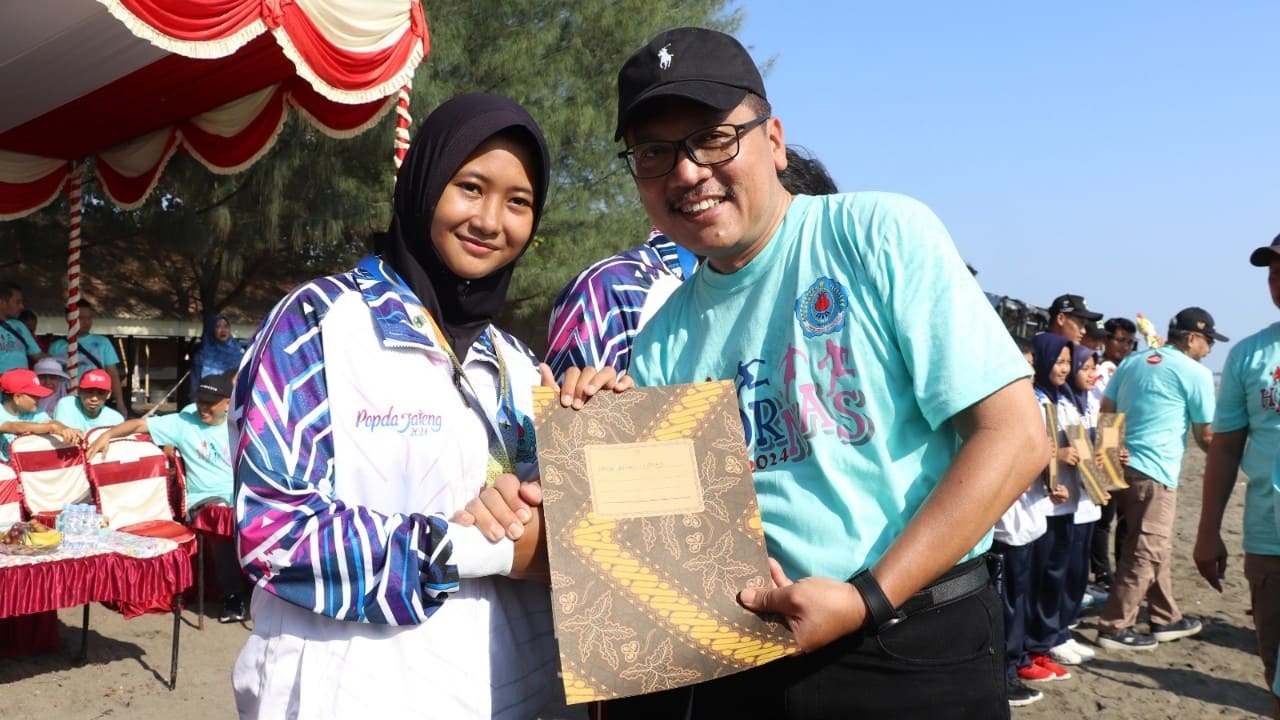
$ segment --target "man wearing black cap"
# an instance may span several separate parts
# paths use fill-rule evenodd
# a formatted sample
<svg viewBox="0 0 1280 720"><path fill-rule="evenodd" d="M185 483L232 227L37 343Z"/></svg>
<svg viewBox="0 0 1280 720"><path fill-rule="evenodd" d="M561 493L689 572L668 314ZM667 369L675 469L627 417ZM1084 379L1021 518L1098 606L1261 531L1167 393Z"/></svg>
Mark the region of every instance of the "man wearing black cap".
<svg viewBox="0 0 1280 720"><path fill-rule="evenodd" d="M1063 294L1054 299L1049 308L1050 323L1047 330L1077 343L1084 341L1088 335L1089 326L1096 326L1097 322L1102 319L1102 314L1090 311L1085 300L1082 296L1071 294Z"/></svg>
<svg viewBox="0 0 1280 720"><path fill-rule="evenodd" d="M226 425L234 376L234 370L202 378L195 394L195 403L168 415L130 419L103 432L96 437L86 452L86 458L91 459L100 453L106 458L111 439L138 433L149 433L156 445L176 447L181 454L186 470L186 504L190 518L205 504L231 505L234 484L230 456L230 436ZM211 551L215 560L219 590L223 596L222 622L235 622L247 618L246 606L240 595L242 584L239 562L232 542L211 542Z"/></svg>
<svg viewBox="0 0 1280 720"><path fill-rule="evenodd" d="M1244 573L1250 588L1252 616L1268 688L1275 679L1277 652L1280 647L1280 535L1277 526L1272 479L1276 451L1280 444L1280 321L1234 343L1224 363L1213 424L1214 433L1206 461L1200 521L1193 558L1202 576L1220 593L1227 566L1228 551L1221 537L1222 517L1240 469L1248 478L1244 511ZM1268 268L1267 278L1272 303L1280 309L1280 235L1270 245L1256 249L1249 258L1253 266Z"/></svg>
<svg viewBox="0 0 1280 720"><path fill-rule="evenodd" d="M609 717L722 717L740 712L767 717L1006 717L1002 608L985 555L993 524L1043 466L1049 452L1023 359L934 214L914 200L885 192L792 197L777 180L786 162L782 122L772 114L756 64L737 40L713 30L682 28L661 33L629 58L620 72L617 137L625 142L624 158L650 219L679 245L707 259L705 267L681 286L637 337L631 372L645 386L736 377L751 453L768 461L754 473L776 588L743 590L739 599L747 609L784 615L804 654L696 686L610 703Z"/></svg>
<svg viewBox="0 0 1280 720"><path fill-rule="evenodd" d="M1125 517L1127 530L1114 577L1112 592L1104 606L1098 626L1098 646L1109 649L1152 650L1160 642L1176 640L1200 632L1201 621L1182 615L1173 599L1171 578L1172 542L1178 482L1188 429L1200 447L1207 451L1213 434L1210 428L1215 394L1212 372L1199 362L1209 354L1214 342L1228 339L1216 331L1211 314L1195 306L1180 311L1169 324L1167 345L1131 354L1117 369L1105 391L1101 411L1126 413L1125 445L1130 454L1124 477L1129 487L1114 494L1119 513ZM1144 597L1150 614L1150 634L1137 633L1134 627Z"/></svg>

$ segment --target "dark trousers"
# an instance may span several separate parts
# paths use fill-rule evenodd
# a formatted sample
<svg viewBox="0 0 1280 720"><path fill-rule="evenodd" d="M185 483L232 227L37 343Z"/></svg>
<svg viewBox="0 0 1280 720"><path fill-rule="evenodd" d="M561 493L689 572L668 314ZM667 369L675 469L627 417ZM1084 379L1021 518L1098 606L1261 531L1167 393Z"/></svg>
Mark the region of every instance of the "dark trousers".
<svg viewBox="0 0 1280 720"><path fill-rule="evenodd" d="M244 590L243 575L233 538L205 537L205 549L214 563L216 586L220 597L224 599L233 594L242 594ZM225 501L218 498L209 498L188 509L187 515L188 521L193 521L200 508L206 505L228 505Z"/></svg>
<svg viewBox="0 0 1280 720"><path fill-rule="evenodd" d="M1015 679L1017 668L1029 666L1030 661L1026 651L1026 627L1032 599L1036 596L1039 586L1038 580L1033 571L1033 542L1019 546L1007 545L998 541L993 543L992 552L1001 558L1003 571L998 582L998 588L1003 603L1006 657L1006 674L1009 679Z"/></svg>
<svg viewBox="0 0 1280 720"><path fill-rule="evenodd" d="M886 719L927 718L931 720L1009 718L1005 688L1003 608L993 580L976 592L948 603L923 610L876 635L861 631L846 636L815 652L786 659L695 686L608 702L602 713L606 720L651 720L655 718L719 719L737 716L793 720L833 718Z"/></svg>
<svg viewBox="0 0 1280 720"><path fill-rule="evenodd" d="M1027 630L1027 651L1036 654L1047 654L1051 648L1064 642L1070 637L1068 626L1072 620L1067 619L1070 611L1066 601L1068 577L1071 564L1071 555L1076 525L1071 514L1047 517L1047 532L1033 543L1033 571L1039 579L1039 589L1032 601ZM1079 598L1075 601L1078 609Z"/></svg>
<svg viewBox="0 0 1280 720"><path fill-rule="evenodd" d="M1111 526L1116 517L1116 500L1114 496L1102 507L1101 517L1094 523L1091 535L1090 564L1094 581L1101 586L1109 588L1112 582L1113 572L1112 558L1119 555L1121 529L1117 527L1117 541L1113 548L1111 541Z"/></svg>
<svg viewBox="0 0 1280 720"><path fill-rule="evenodd" d="M1069 564L1065 587L1065 593L1063 609L1063 630L1060 634L1060 643L1070 639L1069 626L1078 619L1083 598L1088 586L1091 550L1094 522L1075 524L1072 531L1072 542L1069 553Z"/></svg>

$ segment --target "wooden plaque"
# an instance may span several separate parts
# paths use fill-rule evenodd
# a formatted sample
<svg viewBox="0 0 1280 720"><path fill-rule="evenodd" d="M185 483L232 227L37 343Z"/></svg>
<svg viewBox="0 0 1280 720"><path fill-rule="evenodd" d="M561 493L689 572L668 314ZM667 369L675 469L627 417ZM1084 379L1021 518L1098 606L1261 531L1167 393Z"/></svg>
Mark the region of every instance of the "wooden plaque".
<svg viewBox="0 0 1280 720"><path fill-rule="evenodd" d="M1101 468L1104 476L1100 478L1104 489L1109 491L1128 489L1118 451L1124 446L1125 430L1125 413L1103 413L1098 415L1098 423L1096 433L1097 447L1101 452Z"/></svg>
<svg viewBox="0 0 1280 720"><path fill-rule="evenodd" d="M1095 457L1094 449L1088 435L1088 429L1082 425L1070 425L1065 428L1067 437L1071 447L1075 448L1080 457L1079 463L1076 467L1079 474L1084 491L1095 505L1105 505L1109 498L1100 481L1101 471Z"/></svg>
<svg viewBox="0 0 1280 720"><path fill-rule="evenodd" d="M1050 456L1047 468L1046 483L1047 489L1051 492L1057 487L1058 479L1058 462L1056 450L1059 446L1058 441L1059 435L1056 409L1053 404L1045 402L1040 404L1045 418L1045 423L1050 445L1054 451Z"/></svg>

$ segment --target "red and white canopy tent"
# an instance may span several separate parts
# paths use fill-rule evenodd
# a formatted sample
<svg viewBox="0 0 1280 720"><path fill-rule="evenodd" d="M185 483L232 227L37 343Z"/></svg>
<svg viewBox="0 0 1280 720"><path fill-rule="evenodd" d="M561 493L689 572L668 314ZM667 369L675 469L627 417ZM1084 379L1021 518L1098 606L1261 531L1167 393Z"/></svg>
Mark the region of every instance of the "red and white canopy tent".
<svg viewBox="0 0 1280 720"><path fill-rule="evenodd" d="M80 180L86 163L93 163L104 196L125 210L142 206L175 152L186 151L213 172L228 174L243 171L271 147L291 109L330 137L351 137L373 126L394 105L398 111L395 157L397 168L408 145L408 88L414 71L429 49L427 27L418 0L63 0L45 3L8 3L0 27L0 85L7 101L0 105L0 221L19 218L45 207L65 191L71 199L72 218L68 270L69 371L74 378L78 335Z"/></svg>

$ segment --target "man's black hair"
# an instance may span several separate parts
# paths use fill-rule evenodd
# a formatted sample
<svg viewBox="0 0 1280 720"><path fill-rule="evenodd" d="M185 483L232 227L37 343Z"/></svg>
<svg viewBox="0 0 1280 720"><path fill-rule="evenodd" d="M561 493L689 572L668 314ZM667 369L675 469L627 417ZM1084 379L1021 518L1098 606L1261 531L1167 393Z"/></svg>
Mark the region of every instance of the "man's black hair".
<svg viewBox="0 0 1280 720"><path fill-rule="evenodd" d="M1133 335L1137 334L1137 329L1135 323L1128 319L1123 317L1114 317L1107 320L1104 325L1105 330L1109 336L1113 336L1117 330L1123 330Z"/></svg>
<svg viewBox="0 0 1280 720"><path fill-rule="evenodd" d="M6 301L10 299L15 292L23 292L22 288L18 283L11 281L0 281L0 301Z"/></svg>

